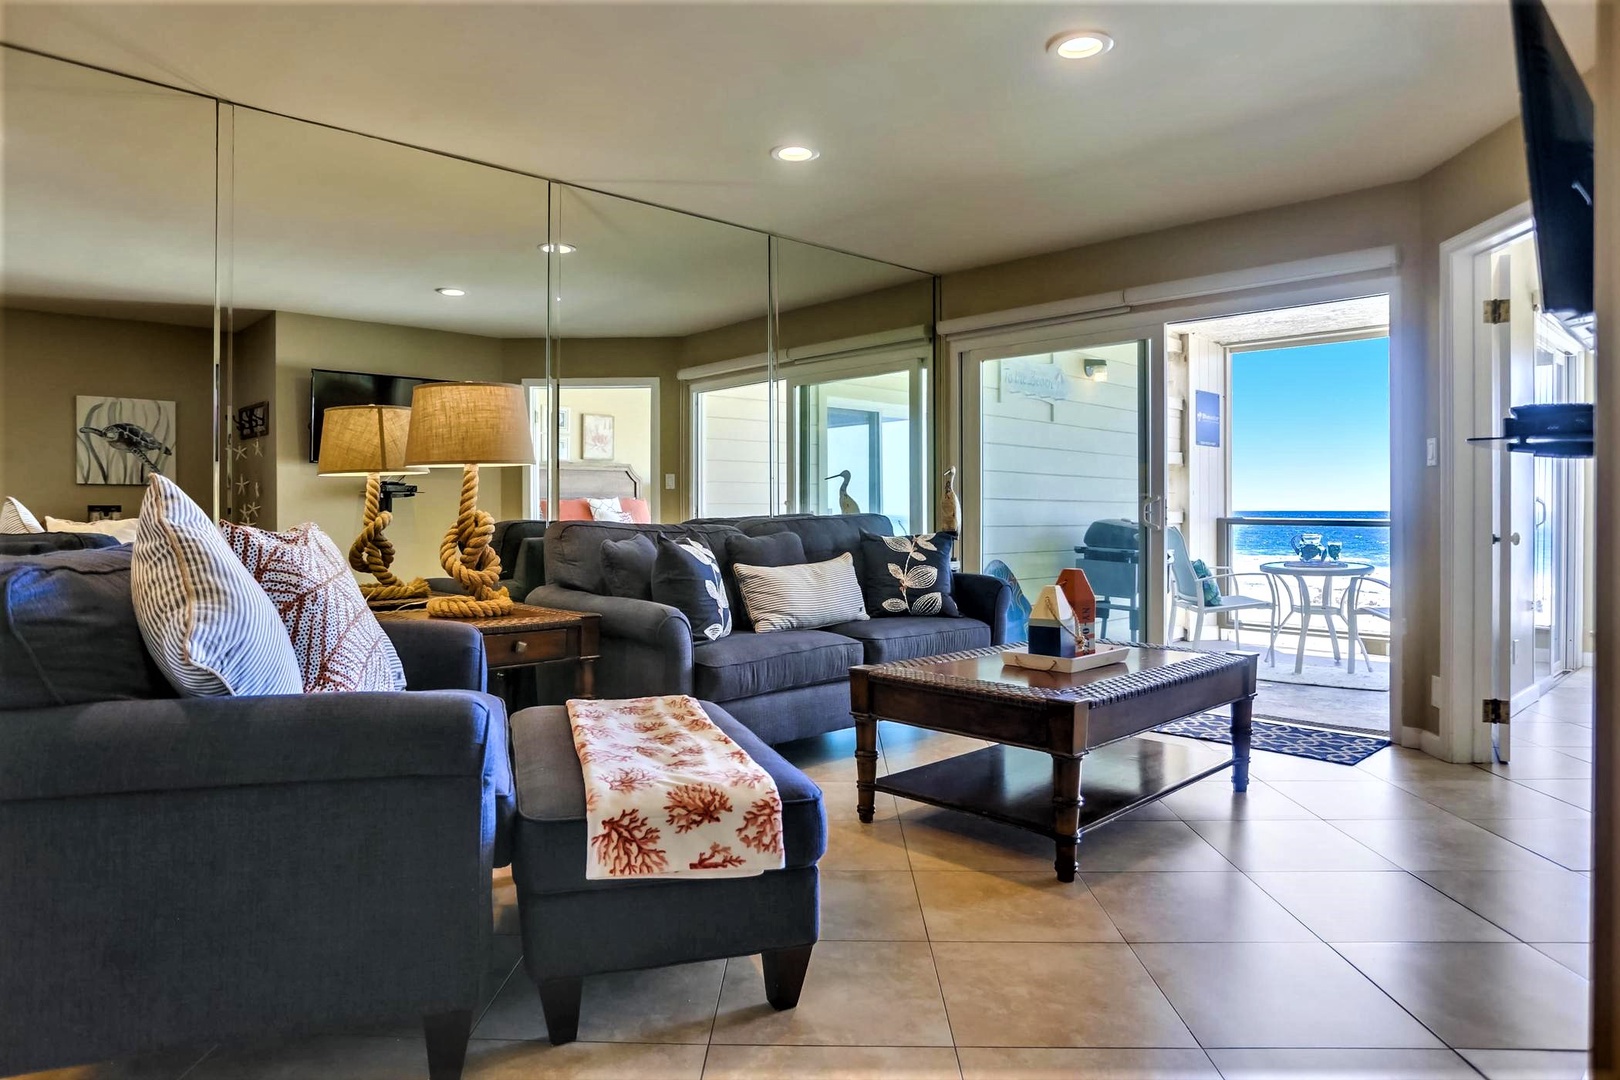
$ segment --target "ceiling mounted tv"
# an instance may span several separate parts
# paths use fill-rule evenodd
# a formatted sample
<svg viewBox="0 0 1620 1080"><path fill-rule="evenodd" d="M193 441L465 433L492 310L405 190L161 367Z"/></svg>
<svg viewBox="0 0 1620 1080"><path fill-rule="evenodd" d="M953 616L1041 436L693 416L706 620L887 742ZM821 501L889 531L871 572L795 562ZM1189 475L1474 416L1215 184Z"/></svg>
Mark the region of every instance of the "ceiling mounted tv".
<svg viewBox="0 0 1620 1080"><path fill-rule="evenodd" d="M1541 278L1542 308L1590 343L1594 326L1594 112L1592 99L1541 0L1512 0L1511 6L1523 122Z"/></svg>
<svg viewBox="0 0 1620 1080"><path fill-rule="evenodd" d="M356 372L316 369L311 371L311 396L312 400L310 460L318 463L325 409L336 406L365 405L394 405L411 406L414 386L437 380Z"/></svg>

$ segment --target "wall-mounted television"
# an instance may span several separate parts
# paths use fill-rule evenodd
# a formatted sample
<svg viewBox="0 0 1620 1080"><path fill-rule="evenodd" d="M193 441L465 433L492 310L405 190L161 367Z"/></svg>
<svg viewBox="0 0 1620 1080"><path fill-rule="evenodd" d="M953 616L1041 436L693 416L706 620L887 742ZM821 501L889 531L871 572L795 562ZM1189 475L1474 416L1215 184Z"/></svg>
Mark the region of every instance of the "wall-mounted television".
<svg viewBox="0 0 1620 1080"><path fill-rule="evenodd" d="M362 405L374 404L411 406L414 386L437 380L357 372L314 369L311 373L311 424L310 461L318 462L325 409L335 406Z"/></svg>
<svg viewBox="0 0 1620 1080"><path fill-rule="evenodd" d="M1594 113L1592 99L1541 0L1511 0L1523 124L1541 278L1542 308L1590 343L1594 326Z"/></svg>

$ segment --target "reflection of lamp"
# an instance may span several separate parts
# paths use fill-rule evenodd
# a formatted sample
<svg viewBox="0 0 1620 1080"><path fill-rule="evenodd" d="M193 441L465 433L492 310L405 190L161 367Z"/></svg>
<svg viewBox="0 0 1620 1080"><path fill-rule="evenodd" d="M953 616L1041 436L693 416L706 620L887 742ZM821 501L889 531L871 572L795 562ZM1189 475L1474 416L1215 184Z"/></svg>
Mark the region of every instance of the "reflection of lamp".
<svg viewBox="0 0 1620 1080"><path fill-rule="evenodd" d="M494 519L476 506L479 466L533 465L535 460L524 388L518 385L468 382L422 383L413 389L412 415L405 461L412 466L464 468L458 517L441 544L441 562L447 573L466 589L468 596L435 596L428 603L429 615L447 617L475 617L507 614L513 603L505 587L497 588L501 561L491 543Z"/></svg>
<svg viewBox="0 0 1620 1080"><path fill-rule="evenodd" d="M320 476L366 476L366 484L362 530L349 551L349 563L356 571L372 574L378 581L359 586L369 601L378 603L427 598L431 589L421 577L404 583L390 571L395 549L384 533L391 520L391 493L384 492L380 474L406 472L404 461L412 410L401 406L360 405L331 407L325 410L318 466Z"/></svg>
<svg viewBox="0 0 1620 1080"><path fill-rule="evenodd" d="M1085 377L1097 382L1108 382L1107 361L1101 358L1088 357L1083 359L1083 373Z"/></svg>

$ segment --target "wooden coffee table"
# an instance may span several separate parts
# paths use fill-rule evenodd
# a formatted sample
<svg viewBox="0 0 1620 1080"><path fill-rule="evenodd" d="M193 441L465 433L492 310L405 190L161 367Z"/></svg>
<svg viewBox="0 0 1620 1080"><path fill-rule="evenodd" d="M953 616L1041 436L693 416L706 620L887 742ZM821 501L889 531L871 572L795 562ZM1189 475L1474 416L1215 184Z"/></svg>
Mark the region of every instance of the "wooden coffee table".
<svg viewBox="0 0 1620 1080"><path fill-rule="evenodd" d="M1234 791L1246 791L1257 654L1212 654L1136 645L1122 663L1072 675L1003 666L999 647L851 669L852 711L857 727L858 810L861 821L871 823L876 791L985 817L1052 838L1056 845L1055 867L1060 881L1075 880L1077 848L1083 833L1230 766ZM876 774L878 721L882 720L989 741L996 745L880 778ZM1138 737L1169 721L1230 705L1232 741L1230 755L1211 745Z"/></svg>

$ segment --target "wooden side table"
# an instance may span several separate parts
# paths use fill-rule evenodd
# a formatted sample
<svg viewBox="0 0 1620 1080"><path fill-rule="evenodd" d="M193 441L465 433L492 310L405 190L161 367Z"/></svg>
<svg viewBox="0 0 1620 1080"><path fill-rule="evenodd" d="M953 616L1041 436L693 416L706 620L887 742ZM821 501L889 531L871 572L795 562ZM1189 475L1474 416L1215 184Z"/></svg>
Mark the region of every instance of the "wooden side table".
<svg viewBox="0 0 1620 1080"><path fill-rule="evenodd" d="M491 692L502 698L511 711L539 702L519 702L515 674L524 671L536 672L551 664L573 664L575 669L575 697L594 697L594 666L599 654L599 614L567 611L516 604L508 615L453 620L473 625L483 634ZM376 612L378 620L424 620L431 617L423 610Z"/></svg>

